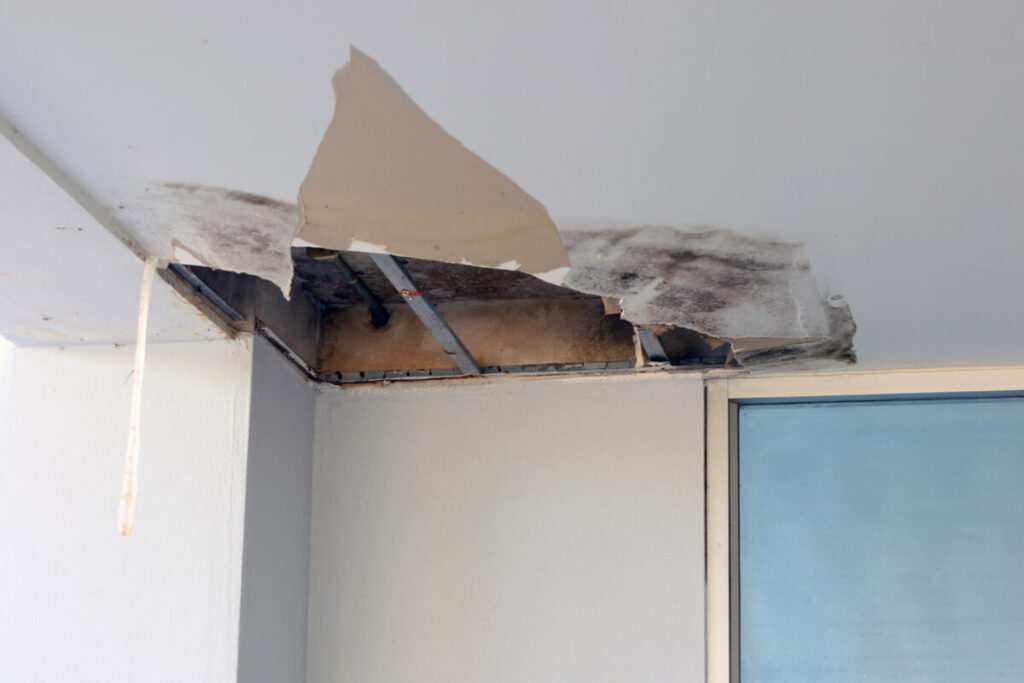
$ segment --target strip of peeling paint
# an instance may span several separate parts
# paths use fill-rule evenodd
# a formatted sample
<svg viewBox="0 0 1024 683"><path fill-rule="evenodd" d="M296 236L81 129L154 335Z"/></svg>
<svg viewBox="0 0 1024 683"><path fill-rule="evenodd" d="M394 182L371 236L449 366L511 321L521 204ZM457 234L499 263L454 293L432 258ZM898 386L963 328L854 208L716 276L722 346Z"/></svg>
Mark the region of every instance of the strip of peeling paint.
<svg viewBox="0 0 1024 683"><path fill-rule="evenodd" d="M357 250L368 245L395 255L497 268L517 266L519 270L559 282L570 263L556 228L544 207L515 183L477 156L428 117L376 62L353 48L349 63L333 77L337 108L299 193L301 223L297 238L330 249Z"/></svg>
<svg viewBox="0 0 1024 683"><path fill-rule="evenodd" d="M118 529L120 535L132 535L139 476L139 459L141 446L140 435L141 400L145 362L149 311L152 286L158 263L157 257L151 255L146 257L140 296L136 345L133 369L133 377L126 459L118 515Z"/></svg>

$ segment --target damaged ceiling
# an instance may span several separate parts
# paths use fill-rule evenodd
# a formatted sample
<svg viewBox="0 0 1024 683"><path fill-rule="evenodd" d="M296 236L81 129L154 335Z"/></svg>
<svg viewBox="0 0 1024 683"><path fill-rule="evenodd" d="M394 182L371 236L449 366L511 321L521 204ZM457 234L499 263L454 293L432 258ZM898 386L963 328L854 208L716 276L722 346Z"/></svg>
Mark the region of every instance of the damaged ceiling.
<svg viewBox="0 0 1024 683"><path fill-rule="evenodd" d="M635 11L570 3L537 14L519 6L481 10L443 1L426 11L404 2L361 8L312 5L303 14L250 6L242 29L236 13L180 4L144 12L127 2L111 8L119 21L69 2L45 9L24 1L11 4L0 27L0 112L7 134L37 165L60 170L62 187L136 251L203 268L251 273L289 293L294 246L383 251L452 269L448 283L466 278L465 292L439 286L438 307L492 306L495 301L591 306L603 296L625 323L650 325L667 344L671 325L709 346L725 341L739 362L760 367L854 360L866 367L1019 362L1024 323L1014 316L1024 200L1015 187L1024 145L1017 123L1024 112L1019 14L1014 3L936 7L916 0L908 4L826 8L793 3L716 7L682 2ZM503 267L546 277L574 293L521 296L524 280L483 287L463 264ZM361 306L337 290L312 300L318 316ZM363 46L395 76L357 52L330 85L332 69L349 60L347 42ZM400 307L390 289L373 283L390 306ZM52 222L40 200L39 220Z"/></svg>
<svg viewBox="0 0 1024 683"><path fill-rule="evenodd" d="M171 254L158 254L162 260L202 270L171 269L224 312L235 328L268 330L318 378L355 381L375 378L375 374L457 370L462 374L529 370L624 369L659 363L667 366L820 360L856 361L852 349L853 322L847 305L827 301L819 292L799 244L745 237L728 230L655 227L567 231L561 235L543 205L433 122L377 63L353 47L350 61L334 76L335 113L299 190L298 205L238 190L170 181L144 188L144 199L118 208L120 225L147 225L170 241ZM670 354L665 344L678 329L688 341ZM252 276L277 287L283 301L243 276ZM290 303L295 283L307 298Z"/></svg>
<svg viewBox="0 0 1024 683"><path fill-rule="evenodd" d="M608 315L601 297L550 284L526 273L416 259L397 259L418 290L414 295L396 288L370 254L298 248L293 250L295 270L291 301L286 301L272 284L251 276L198 267L190 271L220 297L238 329L252 330L261 325L272 331L274 342L296 354L307 371L321 381L345 382L390 379L446 377L463 374L554 374L634 370L651 364L660 368L727 367L735 362L729 344L683 329L657 328L664 342L664 358L650 358L639 345L634 326L616 314ZM436 329L408 304L410 295L429 301L478 366L468 372L442 348Z"/></svg>

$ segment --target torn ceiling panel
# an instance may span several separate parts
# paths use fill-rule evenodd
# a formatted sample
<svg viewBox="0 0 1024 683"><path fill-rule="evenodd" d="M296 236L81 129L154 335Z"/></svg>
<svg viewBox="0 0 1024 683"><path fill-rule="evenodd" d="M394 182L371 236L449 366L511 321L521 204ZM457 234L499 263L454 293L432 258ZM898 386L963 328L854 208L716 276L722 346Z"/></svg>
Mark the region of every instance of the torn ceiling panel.
<svg viewBox="0 0 1024 683"><path fill-rule="evenodd" d="M563 233L573 263L566 284L580 291L618 299L623 318L638 324L677 325L725 340L747 340L750 352L771 348L827 342L831 354L840 350L848 361L854 328L847 305L820 294L801 244L755 238L724 229L687 230L660 226L603 230L570 230Z"/></svg>
<svg viewBox="0 0 1024 683"><path fill-rule="evenodd" d="M450 263L516 269L562 284L563 280L576 291L605 297L608 312L621 306L623 318L640 325L670 325L691 329L718 339L743 341L737 350L749 358L763 358L765 350L800 346L799 356L821 354L851 360L853 322L845 305L828 301L819 292L801 244L753 238L723 229L685 230L663 227L568 231L564 235L569 254L543 206L433 122L372 59L353 49L350 62L335 75L335 113L300 191L300 240L335 250L380 252Z"/></svg>
<svg viewBox="0 0 1024 683"><path fill-rule="evenodd" d="M570 265L564 246L544 206L431 120L375 61L352 48L350 62L334 76L336 110L298 195L302 222L297 237L312 244L338 250L375 251L447 262L519 270L560 285Z"/></svg>
<svg viewBox="0 0 1024 683"><path fill-rule="evenodd" d="M254 275L274 284L289 298L293 271L291 246L298 224L298 212L295 205L259 195L219 187L188 183L168 182L151 186L135 201L128 201L120 210L122 218L135 225L145 225L161 234L169 235L169 242L157 255L168 261Z"/></svg>

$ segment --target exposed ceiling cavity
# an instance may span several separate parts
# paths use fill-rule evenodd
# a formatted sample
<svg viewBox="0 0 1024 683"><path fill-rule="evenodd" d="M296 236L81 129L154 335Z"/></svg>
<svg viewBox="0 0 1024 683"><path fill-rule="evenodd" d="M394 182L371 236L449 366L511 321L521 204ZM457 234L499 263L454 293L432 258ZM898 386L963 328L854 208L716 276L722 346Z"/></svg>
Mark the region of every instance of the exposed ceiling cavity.
<svg viewBox="0 0 1024 683"><path fill-rule="evenodd" d="M555 360L511 353L516 337L497 321L523 309L498 311L489 301L545 300L545 306L530 308L536 333L558 327L558 319L575 319L558 299L582 299L573 291L602 298L602 310L637 326L657 326L659 337L676 328L710 342L706 350L728 345L731 356L748 362L777 363L808 359L856 361L851 345L855 327L848 305L819 291L805 251L799 243L750 237L722 228L625 227L558 230L538 201L455 139L424 113L374 60L352 48L350 62L334 76L335 112L299 193L300 241L346 252L375 252L419 259L409 266L415 280L442 306L449 323L471 336L501 337L506 341L486 360L495 365ZM361 357L350 349L372 343L382 327L376 318L361 337L354 332L359 316L330 314L327 341L334 349L332 370L387 369L391 359ZM337 267L300 263L299 277L325 308L345 308L340 288L324 273L338 273ZM349 257L377 293L390 290L365 258ZM592 300L584 317L587 330L597 330L588 316L598 309ZM557 357L559 362L593 360L578 348L576 358ZM472 265L520 272L495 276ZM646 353L669 360L665 347L645 349ZM547 286L521 274L528 273L565 288ZM622 346L611 355L622 361ZM419 364L438 363L427 356Z"/></svg>
<svg viewBox="0 0 1024 683"><path fill-rule="evenodd" d="M438 261L411 258L405 260L405 267L417 282L433 299L441 301L474 301L540 299L588 299L595 298L574 289L554 285L524 273L483 267L460 266ZM341 268L332 260L309 256L306 248L293 248L296 283L312 293L323 306L330 309L364 305L364 299L352 285ZM399 304L403 301L398 292L373 263L369 254L360 252L346 252L343 256L346 262L359 277L385 304Z"/></svg>
<svg viewBox="0 0 1024 683"><path fill-rule="evenodd" d="M635 327L617 314L607 314L601 297L550 284L525 273L400 257L399 261L419 291L414 295L430 301L485 374L561 374L569 372L631 371L645 367L726 367L734 363L729 345L680 328L658 327L667 355L653 362L638 345ZM236 329L271 332L275 342L299 358L307 373L321 381L346 382L447 377L463 374L439 343L434 330L408 305L407 292L400 293L366 253L297 248L293 250L295 270L291 301L285 301L277 288L256 277L193 266L190 272L230 310ZM385 311L382 317L374 312L378 306Z"/></svg>

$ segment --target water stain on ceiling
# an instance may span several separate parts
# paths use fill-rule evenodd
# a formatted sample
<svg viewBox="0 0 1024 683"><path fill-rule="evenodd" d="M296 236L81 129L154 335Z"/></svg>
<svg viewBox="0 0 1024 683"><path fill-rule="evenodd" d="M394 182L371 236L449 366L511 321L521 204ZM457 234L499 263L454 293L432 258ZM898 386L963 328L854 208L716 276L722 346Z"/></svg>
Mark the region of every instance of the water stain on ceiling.
<svg viewBox="0 0 1024 683"><path fill-rule="evenodd" d="M285 297L289 298L293 272L291 247L298 224L298 212L295 205L255 194L215 186L180 182L167 182L152 185L135 201L128 202L122 212L122 218L132 224L142 225L170 236L170 254L156 254L166 260L189 265L196 265L258 276L276 285Z"/></svg>

